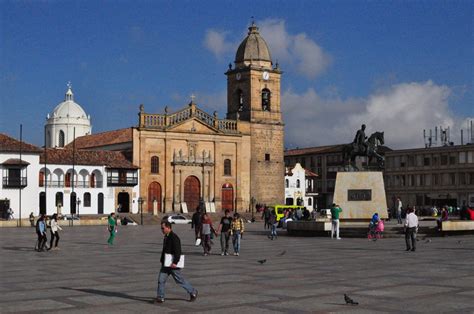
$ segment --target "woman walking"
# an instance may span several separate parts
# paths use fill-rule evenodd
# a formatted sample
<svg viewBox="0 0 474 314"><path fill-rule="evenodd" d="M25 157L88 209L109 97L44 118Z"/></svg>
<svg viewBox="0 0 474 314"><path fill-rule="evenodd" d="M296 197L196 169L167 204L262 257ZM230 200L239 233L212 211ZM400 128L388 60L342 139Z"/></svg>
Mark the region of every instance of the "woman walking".
<svg viewBox="0 0 474 314"><path fill-rule="evenodd" d="M233 218L231 229L232 239L234 250L234 256L239 256L240 250L240 246L241 238L245 229L243 220L241 219L239 214L238 213L234 213Z"/></svg>
<svg viewBox="0 0 474 314"><path fill-rule="evenodd" d="M53 214L52 218L51 216L50 227L51 236L50 245L50 250L59 250L58 245L59 239L60 239L58 230L62 230L57 221L57 214ZM56 239L54 248L53 245L54 239Z"/></svg>
<svg viewBox="0 0 474 314"><path fill-rule="evenodd" d="M207 213L206 213L202 216L201 229L201 234L202 244L204 251L204 256L206 256L210 254L211 248L211 235L216 233L212 225L212 221L210 217L209 217Z"/></svg>

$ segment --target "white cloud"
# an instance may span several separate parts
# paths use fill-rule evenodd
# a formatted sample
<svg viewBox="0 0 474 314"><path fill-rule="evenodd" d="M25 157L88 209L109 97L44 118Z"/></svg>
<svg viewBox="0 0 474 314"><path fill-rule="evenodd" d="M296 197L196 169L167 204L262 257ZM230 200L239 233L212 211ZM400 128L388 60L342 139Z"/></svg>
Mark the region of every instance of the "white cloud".
<svg viewBox="0 0 474 314"><path fill-rule="evenodd" d="M300 95L288 89L282 96L282 107L284 114L286 137L286 146L291 147L297 146L302 147L347 143L352 140L356 131L364 122L367 126L366 134L378 131L385 131L385 144L392 148L422 147L424 143L423 136L423 129L429 129L440 125L444 127L457 125L457 119L450 111L448 105L451 89L444 85L438 85L430 81L420 83L416 82L397 84L384 91L379 91L363 99L341 99L336 96L329 98L324 98L317 94L315 90L310 88ZM455 140L452 136L451 140Z"/></svg>
<svg viewBox="0 0 474 314"><path fill-rule="evenodd" d="M220 60L227 54L233 50L235 45L226 39L228 32L211 29L206 31L204 42L204 46L216 56Z"/></svg>
<svg viewBox="0 0 474 314"><path fill-rule="evenodd" d="M300 74L307 78L312 79L323 73L326 68L330 65L332 58L313 40L304 33L290 34L287 30L285 21L281 19L265 19L257 24L262 35L269 47L273 62L285 63L285 68L289 71L294 68ZM227 39L228 32L210 29L206 31L204 42L204 46L216 56L220 61L225 56L235 52L239 44L243 38L238 38L236 42L232 42Z"/></svg>

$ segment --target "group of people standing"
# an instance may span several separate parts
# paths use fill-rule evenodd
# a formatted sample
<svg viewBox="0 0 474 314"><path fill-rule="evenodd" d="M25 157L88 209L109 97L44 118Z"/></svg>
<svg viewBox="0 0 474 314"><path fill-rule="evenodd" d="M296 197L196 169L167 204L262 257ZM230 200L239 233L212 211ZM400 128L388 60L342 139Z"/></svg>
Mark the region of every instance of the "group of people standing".
<svg viewBox="0 0 474 314"><path fill-rule="evenodd" d="M203 255L206 256L210 255L210 252L213 244L212 239L220 235L221 253L222 256L226 256L230 254L229 245L230 240L232 237L234 256L239 256L241 239L245 229L245 223L238 213L231 214L231 210L226 210L224 215L221 219L217 230L214 228L212 220L208 214L197 211L193 214L191 227L194 228L196 241L197 245L201 244L204 250Z"/></svg>
<svg viewBox="0 0 474 314"><path fill-rule="evenodd" d="M60 238L59 235L59 230L62 230L58 223L57 218L57 214L53 214L49 220L49 226L48 223L47 215L41 214L36 222L36 231L38 239L35 248L36 251L41 252L47 250L59 250L58 243ZM51 237L49 247L47 247L47 230L48 226L50 229L50 233Z"/></svg>

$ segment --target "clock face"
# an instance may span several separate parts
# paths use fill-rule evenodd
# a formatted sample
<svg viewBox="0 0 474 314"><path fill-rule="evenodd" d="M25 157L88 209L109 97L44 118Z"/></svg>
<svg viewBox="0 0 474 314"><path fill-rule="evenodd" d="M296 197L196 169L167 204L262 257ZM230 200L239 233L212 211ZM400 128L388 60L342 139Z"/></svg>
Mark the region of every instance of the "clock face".
<svg viewBox="0 0 474 314"><path fill-rule="evenodd" d="M264 80L268 80L269 78L269 73L266 71L264 71L262 75L262 76Z"/></svg>
<svg viewBox="0 0 474 314"><path fill-rule="evenodd" d="M236 79L239 80L241 79L241 73L237 73L236 75Z"/></svg>

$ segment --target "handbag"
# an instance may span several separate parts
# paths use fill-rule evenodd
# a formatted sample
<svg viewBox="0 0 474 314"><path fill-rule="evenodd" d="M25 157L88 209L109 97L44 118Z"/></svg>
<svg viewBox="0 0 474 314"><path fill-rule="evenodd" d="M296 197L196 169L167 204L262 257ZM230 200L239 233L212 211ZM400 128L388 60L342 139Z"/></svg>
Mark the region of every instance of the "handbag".
<svg viewBox="0 0 474 314"><path fill-rule="evenodd" d="M171 254L165 253L164 267L170 267L173 263L173 255ZM178 268L184 268L184 262L185 256L183 255L181 255L178 264L176 265L177 267Z"/></svg>

